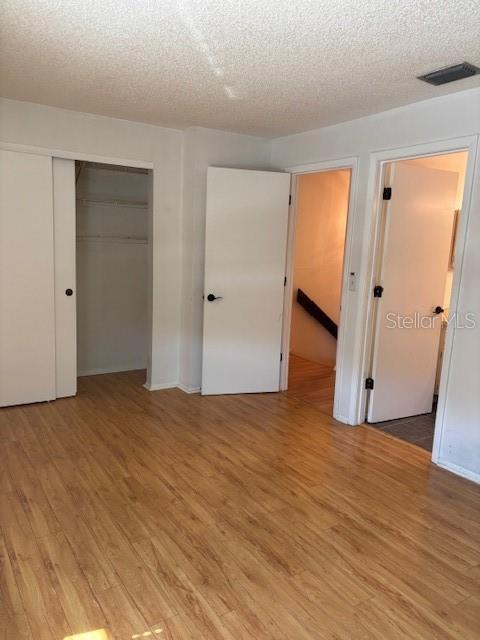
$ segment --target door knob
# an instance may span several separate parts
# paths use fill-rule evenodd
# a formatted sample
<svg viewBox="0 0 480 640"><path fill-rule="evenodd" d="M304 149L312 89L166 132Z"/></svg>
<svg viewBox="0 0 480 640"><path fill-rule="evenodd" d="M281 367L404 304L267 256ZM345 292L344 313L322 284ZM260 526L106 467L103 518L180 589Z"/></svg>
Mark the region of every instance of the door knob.
<svg viewBox="0 0 480 640"><path fill-rule="evenodd" d="M439 315L443 313L444 313L445 309L440 306L436 306L434 310L434 314Z"/></svg>
<svg viewBox="0 0 480 640"><path fill-rule="evenodd" d="M211 293L207 295L207 300L210 302L212 302L218 299L222 299L222 296L215 296L215 295Z"/></svg>
<svg viewBox="0 0 480 640"><path fill-rule="evenodd" d="M67 288L65 292L65 295L68 296L72 296L73 294L73 290L71 288Z"/></svg>

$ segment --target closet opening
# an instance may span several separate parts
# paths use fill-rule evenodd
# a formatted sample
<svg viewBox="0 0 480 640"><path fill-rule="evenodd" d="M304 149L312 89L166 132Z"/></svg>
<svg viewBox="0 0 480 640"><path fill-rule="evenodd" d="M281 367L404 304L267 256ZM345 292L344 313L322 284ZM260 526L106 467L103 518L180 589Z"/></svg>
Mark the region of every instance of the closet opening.
<svg viewBox="0 0 480 640"><path fill-rule="evenodd" d="M75 165L76 203L77 369L77 377L117 372L137 371L139 384L144 384L148 367L151 337L150 317L151 283L150 235L151 221L151 190L152 172L147 169L77 161Z"/></svg>

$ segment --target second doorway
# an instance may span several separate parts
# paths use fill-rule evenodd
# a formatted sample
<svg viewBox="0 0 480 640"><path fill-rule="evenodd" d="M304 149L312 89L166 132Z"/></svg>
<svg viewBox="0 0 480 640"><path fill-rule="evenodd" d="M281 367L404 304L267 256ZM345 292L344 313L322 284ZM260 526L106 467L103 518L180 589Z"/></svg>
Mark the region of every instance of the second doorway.
<svg viewBox="0 0 480 640"><path fill-rule="evenodd" d="M337 169L335 170L301 174L296 177L296 191L295 222L292 275L293 279L288 368L288 395L314 405L323 412L333 415L337 343L340 314L345 242L350 193L351 169Z"/></svg>
<svg viewBox="0 0 480 640"><path fill-rule="evenodd" d="M449 312L455 261L456 238L463 197L467 152L461 152L408 159L387 163L384 168L385 185L377 254L373 331L367 415L367 421L380 430L430 451L432 446L447 324L468 321Z"/></svg>

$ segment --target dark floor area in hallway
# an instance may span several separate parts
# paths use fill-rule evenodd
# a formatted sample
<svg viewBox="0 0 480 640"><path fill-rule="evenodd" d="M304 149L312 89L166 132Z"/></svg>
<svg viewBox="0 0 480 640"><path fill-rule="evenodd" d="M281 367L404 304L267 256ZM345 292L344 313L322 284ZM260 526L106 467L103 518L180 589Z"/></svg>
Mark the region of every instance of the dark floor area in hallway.
<svg viewBox="0 0 480 640"><path fill-rule="evenodd" d="M418 416L372 424L370 426L380 430L392 436L420 447L431 452L433 447L433 443L435 420L436 413L434 411L430 413Z"/></svg>

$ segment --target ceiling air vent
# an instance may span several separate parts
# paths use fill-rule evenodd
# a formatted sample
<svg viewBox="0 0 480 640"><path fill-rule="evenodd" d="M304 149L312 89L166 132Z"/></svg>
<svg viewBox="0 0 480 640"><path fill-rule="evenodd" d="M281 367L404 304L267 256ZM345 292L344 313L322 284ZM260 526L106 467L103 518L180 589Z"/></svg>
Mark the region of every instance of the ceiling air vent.
<svg viewBox="0 0 480 640"><path fill-rule="evenodd" d="M476 75L480 73L480 68L479 68L472 64L467 62L462 62L462 63L443 68L417 77L419 79L436 86L462 79Z"/></svg>

